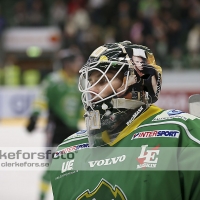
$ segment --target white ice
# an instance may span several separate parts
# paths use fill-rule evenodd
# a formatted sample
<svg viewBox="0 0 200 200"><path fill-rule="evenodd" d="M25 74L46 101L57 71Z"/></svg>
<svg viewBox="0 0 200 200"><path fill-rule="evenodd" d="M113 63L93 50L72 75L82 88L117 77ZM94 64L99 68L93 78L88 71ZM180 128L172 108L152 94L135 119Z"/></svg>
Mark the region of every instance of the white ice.
<svg viewBox="0 0 200 200"><path fill-rule="evenodd" d="M0 173L0 200L39 200L39 188L40 178L43 172L43 171L34 170L32 171L12 171L4 170L1 166ZM20 125L2 124L0 120L0 147L37 147L39 148L45 146L45 136L43 132L43 128L38 127L38 129L31 134L29 134L25 131L24 127ZM50 187L46 200L53 200L52 192Z"/></svg>

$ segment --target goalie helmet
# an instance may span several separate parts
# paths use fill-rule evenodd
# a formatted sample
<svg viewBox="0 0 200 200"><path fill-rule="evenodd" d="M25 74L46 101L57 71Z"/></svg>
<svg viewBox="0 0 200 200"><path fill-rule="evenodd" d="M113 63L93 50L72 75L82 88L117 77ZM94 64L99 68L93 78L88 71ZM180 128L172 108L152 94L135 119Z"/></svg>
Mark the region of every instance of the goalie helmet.
<svg viewBox="0 0 200 200"><path fill-rule="evenodd" d="M125 41L120 43L114 43L106 44L97 48L90 56L87 62L80 71L81 74L79 80L79 89L82 93L82 101L86 112L85 114L86 124L89 135L90 146L101 146L107 144L111 144L112 142L128 123L135 112L138 116L147 109L149 105L157 101L161 89L162 75L162 70L156 63L152 52L145 46L133 44L129 41ZM122 81L115 81L119 79Z"/></svg>

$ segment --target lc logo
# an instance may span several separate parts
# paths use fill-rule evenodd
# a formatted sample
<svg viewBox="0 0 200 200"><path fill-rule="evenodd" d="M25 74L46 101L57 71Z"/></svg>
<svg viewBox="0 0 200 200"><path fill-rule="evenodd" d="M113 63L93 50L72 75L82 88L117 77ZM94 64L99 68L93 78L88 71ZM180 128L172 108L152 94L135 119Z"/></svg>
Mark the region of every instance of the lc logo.
<svg viewBox="0 0 200 200"><path fill-rule="evenodd" d="M69 170L73 170L73 168L74 160L69 160L71 161L63 162L62 166L61 173L63 173Z"/></svg>
<svg viewBox="0 0 200 200"><path fill-rule="evenodd" d="M161 150L158 150L160 146L157 146L151 149L152 150L147 150L145 149L149 146L148 145L144 145L140 147L142 147L142 148L141 152L138 158L137 157L137 161L141 164L137 165L137 169L142 168L147 168L145 167L151 168L155 168L157 164L158 160L158 157L155 157L159 155L159 151Z"/></svg>

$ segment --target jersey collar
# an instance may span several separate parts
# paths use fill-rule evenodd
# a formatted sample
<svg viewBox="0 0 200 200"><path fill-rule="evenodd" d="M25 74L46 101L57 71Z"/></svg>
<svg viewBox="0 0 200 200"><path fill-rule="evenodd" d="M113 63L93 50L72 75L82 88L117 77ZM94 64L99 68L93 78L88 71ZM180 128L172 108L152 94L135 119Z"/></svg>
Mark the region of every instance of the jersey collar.
<svg viewBox="0 0 200 200"><path fill-rule="evenodd" d="M133 132L143 121L156 114L162 111L162 109L154 105L151 105L148 109L137 118L128 126L126 126L116 138L115 140L108 144L111 146L112 146L117 143L124 138Z"/></svg>

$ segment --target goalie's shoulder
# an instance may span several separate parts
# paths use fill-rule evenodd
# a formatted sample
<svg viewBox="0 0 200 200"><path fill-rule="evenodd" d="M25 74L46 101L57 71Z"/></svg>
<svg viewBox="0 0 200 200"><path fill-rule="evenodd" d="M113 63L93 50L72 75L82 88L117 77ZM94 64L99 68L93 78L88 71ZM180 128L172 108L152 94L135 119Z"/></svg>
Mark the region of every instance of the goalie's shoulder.
<svg viewBox="0 0 200 200"><path fill-rule="evenodd" d="M81 130L83 131L79 131L70 136L66 139L58 146L56 151L54 155L54 158L61 156L65 154L72 153L82 149L88 148L89 147L88 138L85 130Z"/></svg>
<svg viewBox="0 0 200 200"><path fill-rule="evenodd" d="M88 138L86 130L82 130L80 131L79 131L66 138L58 147L62 147L69 146L85 142L86 143L88 143Z"/></svg>
<svg viewBox="0 0 200 200"><path fill-rule="evenodd" d="M172 125L176 125L176 126L181 132L182 137L190 138L189 139L189 141L191 141L195 142L196 145L200 145L200 137L199 133L200 125L200 118L197 117L188 113L178 110L170 109L172 110L165 110L157 115L153 118L150 125L154 126L157 125L163 126L164 125L169 125L169 127Z"/></svg>
<svg viewBox="0 0 200 200"><path fill-rule="evenodd" d="M155 116L153 116L155 117L151 120L155 122L155 121L159 122L160 121L181 121L185 123L186 122L192 120L200 120L200 118L199 118L195 116L180 110L172 109L168 109L170 110L162 110L164 111Z"/></svg>

